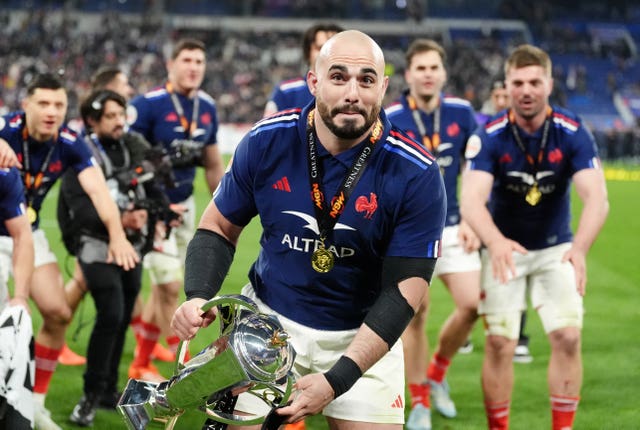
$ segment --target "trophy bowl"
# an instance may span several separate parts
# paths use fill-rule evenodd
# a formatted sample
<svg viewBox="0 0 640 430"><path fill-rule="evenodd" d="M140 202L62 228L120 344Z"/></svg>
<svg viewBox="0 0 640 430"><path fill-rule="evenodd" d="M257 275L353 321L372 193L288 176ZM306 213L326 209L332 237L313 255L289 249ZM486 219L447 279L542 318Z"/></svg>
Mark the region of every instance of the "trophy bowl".
<svg viewBox="0 0 640 430"><path fill-rule="evenodd" d="M117 407L129 430L142 430L150 427L172 429L180 416L187 410L198 410L210 420L221 424L220 429L229 424L240 425L252 425L264 422L266 415L239 415L232 413L238 395L245 392L257 397L271 409L284 405L290 397L293 380L291 371L295 358L295 351L288 341L289 337L276 317L259 312L255 303L245 295L225 295L214 297L202 306L202 311L206 312L216 306L220 323L220 336L185 363L189 341L182 342L178 349L174 374L169 380L157 383L133 379L129 380Z"/></svg>

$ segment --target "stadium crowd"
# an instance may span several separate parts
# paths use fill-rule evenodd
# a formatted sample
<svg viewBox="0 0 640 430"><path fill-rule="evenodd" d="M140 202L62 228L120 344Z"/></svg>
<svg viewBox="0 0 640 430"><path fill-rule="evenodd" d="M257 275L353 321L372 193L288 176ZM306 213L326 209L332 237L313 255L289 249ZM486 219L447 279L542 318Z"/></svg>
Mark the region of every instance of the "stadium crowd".
<svg viewBox="0 0 640 430"><path fill-rule="evenodd" d="M303 62L299 48L299 31L284 29L269 31L215 27L209 31L174 27L160 21L148 20L137 26L132 26L114 11L103 14L99 25L86 32L75 19L63 14L62 20L51 20L46 8L25 15L19 26L10 26L8 11L0 19L5 23L3 37L0 41L0 83L0 112L17 109L26 84L36 71L58 70L62 73L69 92L69 113L75 114L82 97L88 93L90 76L101 64L117 65L127 73L137 91L143 93L162 80L163 62L171 43L183 36L192 36L204 41L207 47L207 73L202 88L216 99L220 123L251 123L260 118L272 87L283 79L301 75ZM503 60L509 49L525 41L519 33L502 34L494 32L452 36L445 42L438 33L425 35L443 43L449 58L449 80L444 91L468 99L477 111L488 97L492 80L500 73ZM592 43L569 26L547 24L539 7L531 11L517 1L500 7L500 14L509 18L521 18L527 14L535 18L528 22L532 32L551 54L581 54L585 59L594 54ZM566 107L570 100L581 100L596 88L600 89L598 76L587 65L574 61L555 63L552 102ZM637 130L616 124L598 125L593 127L604 157L640 156ZM412 39L406 35L373 35L386 52L390 84L385 102L394 101L403 89L404 49ZM619 70L608 72L604 103L613 109L612 94L626 80L631 88L638 83L624 73L624 63L619 61ZM597 105L603 99L599 96L584 99ZM301 7L297 13L308 17L312 11ZM261 9L258 13L276 15L275 9Z"/></svg>

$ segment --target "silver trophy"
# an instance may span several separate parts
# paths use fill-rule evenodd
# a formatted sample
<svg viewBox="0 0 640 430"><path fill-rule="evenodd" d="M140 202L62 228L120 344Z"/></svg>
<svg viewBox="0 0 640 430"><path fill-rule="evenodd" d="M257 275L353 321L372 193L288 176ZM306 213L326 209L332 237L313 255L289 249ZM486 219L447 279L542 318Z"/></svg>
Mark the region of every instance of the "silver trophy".
<svg viewBox="0 0 640 430"><path fill-rule="evenodd" d="M272 409L284 405L289 399L294 379L290 371L295 359L295 351L288 341L288 336L275 316L259 313L256 305L250 298L240 295L217 296L203 305L203 313L217 305L220 322L220 336L185 364L184 360L189 341L182 342L178 350L174 375L169 380L159 383L130 379L117 406L129 430L140 430L148 428L158 428L173 429L179 417L187 410L198 410L206 416L208 421L222 424L247 425L261 424L267 416L252 415L244 416L233 414L233 407L238 394L245 392L255 395Z"/></svg>

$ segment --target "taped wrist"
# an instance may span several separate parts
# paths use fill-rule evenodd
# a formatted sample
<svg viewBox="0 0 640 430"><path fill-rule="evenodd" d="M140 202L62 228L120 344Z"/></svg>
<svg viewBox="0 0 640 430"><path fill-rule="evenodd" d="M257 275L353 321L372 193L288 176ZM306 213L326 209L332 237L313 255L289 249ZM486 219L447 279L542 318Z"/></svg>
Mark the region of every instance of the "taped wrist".
<svg viewBox="0 0 640 430"><path fill-rule="evenodd" d="M331 369L323 374L334 391L335 395L334 398L336 398L348 391L362 375L362 372L356 363L350 358L343 355L332 367Z"/></svg>
<svg viewBox="0 0 640 430"><path fill-rule="evenodd" d="M204 229L197 229L193 239L189 242L186 255L184 287L187 300L194 298L201 298L208 300L217 294L220 289L232 263L235 251L235 247L226 239L217 233Z"/></svg>

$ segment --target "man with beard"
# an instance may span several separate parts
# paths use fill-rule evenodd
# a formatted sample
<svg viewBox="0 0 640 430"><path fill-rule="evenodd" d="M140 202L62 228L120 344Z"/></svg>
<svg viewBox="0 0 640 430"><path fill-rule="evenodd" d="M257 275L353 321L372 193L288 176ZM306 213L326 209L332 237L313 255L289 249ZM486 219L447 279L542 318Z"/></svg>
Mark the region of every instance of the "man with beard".
<svg viewBox="0 0 640 430"><path fill-rule="evenodd" d="M119 366L126 333L134 303L141 286L142 267L139 263L129 271L106 261L107 234L103 224L88 196L81 187L77 175L68 171L62 178L58 203L58 217L64 241L70 253L76 256L88 289L94 300L96 311L96 320L89 340L86 369L84 375L84 395L71 414L70 421L82 426L88 426L92 424L98 406L115 408L119 395L117 387ZM109 90L100 90L92 92L81 105L80 112L87 131L85 141L103 170L113 198L117 198L123 225L126 229L128 238L142 256L149 248L150 235L154 234L153 226L148 225L148 210L136 208L135 204L151 197L165 199L163 191L153 187L151 181L130 186L130 190L124 190L121 177L126 177L143 162L143 158L150 145L138 136L133 136L124 132L126 101L121 95ZM128 201L126 197L128 191L136 196L135 201Z"/></svg>
<svg viewBox="0 0 640 430"><path fill-rule="evenodd" d="M170 319L178 304L178 297L182 284L184 259L187 245L195 229L195 202L193 196L193 184L197 166L203 166L208 187L213 194L224 172L224 166L217 142L218 119L214 100L200 88L205 75L206 59L205 45L201 41L193 39L183 39L177 42L166 65L168 78L165 84L133 99L130 104L128 114L131 130L141 133L152 145L163 148L173 156L176 187L165 189L172 204L178 205L186 210L181 227L173 229L168 239L158 243L145 259L145 266L149 271L152 292L143 310L140 324L142 325L135 356L129 370L129 377L139 379L163 379L151 361L151 356L161 333L165 335L169 346L174 353L180 341L170 330Z"/></svg>
<svg viewBox="0 0 640 430"><path fill-rule="evenodd" d="M586 255L603 225L609 209L606 186L594 139L578 117L565 109L548 105L553 85L551 60L545 52L531 45L521 45L512 52L505 64L506 85L510 99L510 109L493 118L470 138L465 152L469 168L463 175L461 212L486 246L482 251L482 294L478 312L483 316L487 336L482 374L482 383L488 426L492 429L507 429L514 376L512 360L517 343L521 311L526 307L526 292L530 294L532 305L538 312L551 346L548 377L553 429L571 429L578 406L582 381L581 332L586 281ZM572 181L583 205L575 235L571 231L570 188Z"/></svg>
<svg viewBox="0 0 640 430"><path fill-rule="evenodd" d="M35 408L34 413L36 429L57 430L61 429L51 418L50 413L44 406L45 398L64 340L65 332L72 315L64 293L63 280L55 256L51 250L44 232L39 226L39 211L48 192L58 179L71 167L76 173L82 188L89 196L108 232L108 260L127 270L134 268L139 260L139 256L126 237L117 207L111 198L104 177L87 147L76 134L64 124L68 101L66 91L57 75L46 73L35 76L27 88L27 94L22 103L24 111L11 113L0 118L0 167L16 166L21 170L27 205L27 214L32 225L35 254L35 267L30 286L30 293L43 317L43 323L35 339L35 353L36 367L34 391ZM13 250L10 243L0 246L0 263L4 266L4 259L10 259Z"/></svg>
<svg viewBox="0 0 640 430"><path fill-rule="evenodd" d="M406 131L435 155L445 182L447 198L447 213L443 238L443 253L436 266L435 271L451 294L455 308L441 329L435 353L430 361L425 327L429 305L428 294L402 337L405 355L405 372L411 398L412 409L406 427L411 430L429 430L431 426L431 403L444 417L453 418L457 413L455 406L449 395L449 389L445 376L455 354L466 341L477 318L477 304L479 299L480 259L477 251L480 245L476 235L460 216L458 202L458 179L463 163L463 155L466 142L476 128L475 116L469 102L443 93L447 77L445 66L446 54L442 46L430 39L417 39L409 47L406 53L406 64L405 79L409 88L398 101L387 108L386 112L390 121Z"/></svg>
<svg viewBox="0 0 640 430"><path fill-rule="evenodd" d="M434 158L426 150L389 122L380 107L388 84L382 50L370 37L356 30L337 33L322 47L315 67L306 77L315 101L306 106L263 119L247 134L236 149L234 161L204 213L187 253L185 283L186 300L174 314L172 326L183 340L192 338L200 327L210 324L214 314L199 311L204 302L217 294L231 264L240 232L257 215L264 229L259 256L249 272L250 283L241 292L256 301L261 311L277 315L290 337L297 354L294 368L297 376L293 403L278 412L289 424L322 411L333 429L401 429L404 418L404 390L402 349L399 338L424 297L439 253L446 208L444 187ZM249 399L240 394L236 410L255 413Z"/></svg>

